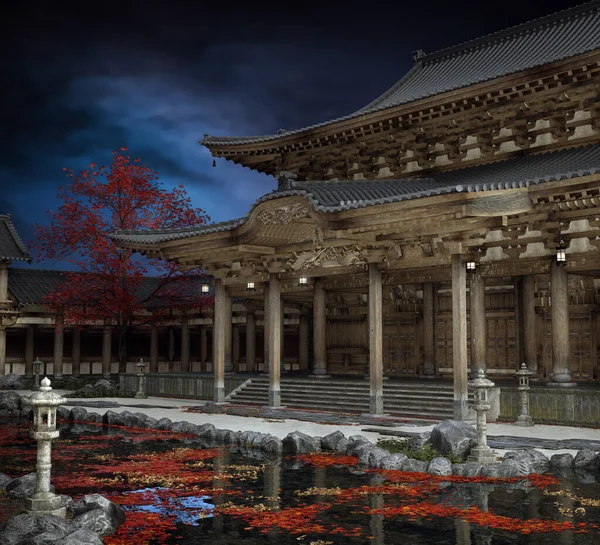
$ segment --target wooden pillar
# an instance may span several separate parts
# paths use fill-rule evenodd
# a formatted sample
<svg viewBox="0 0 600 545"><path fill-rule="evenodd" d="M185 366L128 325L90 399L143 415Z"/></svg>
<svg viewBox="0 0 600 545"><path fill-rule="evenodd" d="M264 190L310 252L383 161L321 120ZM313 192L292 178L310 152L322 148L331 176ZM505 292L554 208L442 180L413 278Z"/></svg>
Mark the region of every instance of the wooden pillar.
<svg viewBox="0 0 600 545"><path fill-rule="evenodd" d="M228 296L220 278L215 278L214 282L215 286L215 297L213 321L213 360L214 386L213 401L219 403L224 402L225 396L224 380L225 364L225 348L224 341L226 333L226 322L227 304L226 300Z"/></svg>
<svg viewBox="0 0 600 545"><path fill-rule="evenodd" d="M435 375L435 354L434 305L434 296L435 292L433 283L423 283L423 338L424 360L424 366L423 373L425 376L432 377Z"/></svg>
<svg viewBox="0 0 600 545"><path fill-rule="evenodd" d="M158 373L158 328L156 324L152 324L150 332L150 348L149 369L150 373Z"/></svg>
<svg viewBox="0 0 600 545"><path fill-rule="evenodd" d="M299 319L299 369L304 371L308 371L308 363L309 341L309 325L308 316L305 314L300 314Z"/></svg>
<svg viewBox="0 0 600 545"><path fill-rule="evenodd" d="M535 307L535 277L532 275L527 275L522 278L523 323L524 351L525 362L529 370L537 374L538 365L537 358L536 318Z"/></svg>
<svg viewBox="0 0 600 545"><path fill-rule="evenodd" d="M480 271L477 269L470 274L470 322L471 344L471 378L476 378L478 369L483 369L485 373L487 368L486 361L486 320L485 297L485 283Z"/></svg>
<svg viewBox="0 0 600 545"><path fill-rule="evenodd" d="M269 282L269 298L268 317L270 346L269 353L269 407L281 407L280 379L281 357L281 290L280 281L277 275L272 273Z"/></svg>
<svg viewBox="0 0 600 545"><path fill-rule="evenodd" d="M5 365L6 366L6 327L0 327L0 376L4 376L6 373Z"/></svg>
<svg viewBox="0 0 600 545"><path fill-rule="evenodd" d="M181 318L181 364L180 368L182 373L187 373L191 372L190 363L190 341L189 320L188 316L184 314Z"/></svg>
<svg viewBox="0 0 600 545"><path fill-rule="evenodd" d="M254 312L247 312L246 317L246 371L255 371L256 345L256 316Z"/></svg>
<svg viewBox="0 0 600 545"><path fill-rule="evenodd" d="M280 348L280 361L281 369L285 371L285 352L284 348L285 338L285 322L284 303L282 299L281 304L281 311L280 319L281 323L280 334L281 339Z"/></svg>
<svg viewBox="0 0 600 545"><path fill-rule="evenodd" d="M240 331L238 326L232 326L232 365L234 370L237 371L239 370L240 336Z"/></svg>
<svg viewBox="0 0 600 545"><path fill-rule="evenodd" d="M109 321L105 320L103 331L102 358L102 374L104 378L110 378L111 374L111 327Z"/></svg>
<svg viewBox="0 0 600 545"><path fill-rule="evenodd" d="M267 284L264 291L264 316L263 320L264 338L264 344L263 373L268 374L269 372L270 365L269 363L270 343L269 312L269 285Z"/></svg>
<svg viewBox="0 0 600 545"><path fill-rule="evenodd" d="M64 330L64 320L62 316L57 314L55 320L54 350L53 369L53 376L54 380L59 380L63 378L63 352Z"/></svg>
<svg viewBox="0 0 600 545"><path fill-rule="evenodd" d="M454 392L454 420L467 420L468 412L468 370L467 347L467 319L466 296L466 271L461 254L452 254L452 308L453 330L453 370Z"/></svg>
<svg viewBox="0 0 600 545"><path fill-rule="evenodd" d="M314 283L313 300L313 359L314 357L313 366L312 377L323 378L330 377L327 373L326 331L327 326L326 315L326 293L323 286L323 279L317 278Z"/></svg>
<svg viewBox="0 0 600 545"><path fill-rule="evenodd" d="M207 359L207 327L203 325L199 326L200 342L200 356L201 370Z"/></svg>
<svg viewBox="0 0 600 545"><path fill-rule="evenodd" d="M35 326L31 325L26 325L26 335L25 358L25 375L28 377L33 377L34 346L35 334Z"/></svg>
<svg viewBox="0 0 600 545"><path fill-rule="evenodd" d="M378 268L376 263L369 263L369 270L368 318L369 334L369 350L370 388L370 414L383 414L383 314L382 291L382 275Z"/></svg>
<svg viewBox="0 0 600 545"><path fill-rule="evenodd" d="M569 333L568 280L567 273L564 265L559 265L554 258L551 265L551 307L552 329L552 346L553 368L552 380L548 385L559 386L575 386L571 381Z"/></svg>
<svg viewBox="0 0 600 545"><path fill-rule="evenodd" d="M81 367L81 330L75 326L72 331L72 376L79 376L81 373L80 365ZM27 372L27 363L26 361L26 374ZM33 355L33 346L32 348L32 357Z"/></svg>
<svg viewBox="0 0 600 545"><path fill-rule="evenodd" d="M225 292L225 321L224 344L225 372L229 373L233 372L232 351L232 300L229 294Z"/></svg>

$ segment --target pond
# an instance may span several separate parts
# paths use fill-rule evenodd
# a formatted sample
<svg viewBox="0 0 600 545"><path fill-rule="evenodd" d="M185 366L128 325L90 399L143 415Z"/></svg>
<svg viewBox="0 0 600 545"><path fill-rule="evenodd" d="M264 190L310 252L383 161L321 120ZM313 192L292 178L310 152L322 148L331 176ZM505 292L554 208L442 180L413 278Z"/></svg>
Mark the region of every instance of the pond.
<svg viewBox="0 0 600 545"><path fill-rule="evenodd" d="M170 432L86 424L62 424L60 438L54 442L52 482L57 492L77 497L98 491L127 510L127 520L115 535L103 537L106 544L254 544L270 542L285 545L373 544L378 545L480 545L537 544L590 545L600 543L600 486L592 474L568 478L549 475L507 479L437 477L427 474L357 468L357 458L325 453L271 460L259 454L228 447L212 448L195 437ZM14 478L35 470L35 442L27 436L32 424L4 419L0 434L0 470ZM23 506L0 495L0 525Z"/></svg>

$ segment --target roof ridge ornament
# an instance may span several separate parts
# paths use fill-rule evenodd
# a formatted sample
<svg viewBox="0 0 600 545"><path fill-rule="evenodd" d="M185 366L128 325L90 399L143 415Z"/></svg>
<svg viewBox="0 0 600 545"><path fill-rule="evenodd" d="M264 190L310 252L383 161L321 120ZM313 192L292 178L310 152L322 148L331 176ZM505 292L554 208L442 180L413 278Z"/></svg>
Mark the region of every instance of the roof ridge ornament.
<svg viewBox="0 0 600 545"><path fill-rule="evenodd" d="M426 56L426 54L423 49L418 49L412 53L412 57L413 63L417 63L420 59Z"/></svg>
<svg viewBox="0 0 600 545"><path fill-rule="evenodd" d="M278 184L277 191L283 191L293 189L295 186L295 182L297 179L297 174L287 171L280 171L277 176Z"/></svg>

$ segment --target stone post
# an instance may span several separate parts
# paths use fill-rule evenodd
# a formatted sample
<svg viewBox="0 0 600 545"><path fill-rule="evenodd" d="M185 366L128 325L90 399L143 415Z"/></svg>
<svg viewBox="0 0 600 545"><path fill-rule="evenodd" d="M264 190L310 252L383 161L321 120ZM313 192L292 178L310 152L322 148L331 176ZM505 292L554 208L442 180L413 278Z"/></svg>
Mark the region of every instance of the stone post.
<svg viewBox="0 0 600 545"><path fill-rule="evenodd" d="M527 275L522 278L523 308L524 349L525 361L528 367L534 374L537 373L537 350L536 327L535 298L535 277L532 275Z"/></svg>
<svg viewBox="0 0 600 545"><path fill-rule="evenodd" d="M80 377L81 371L81 330L77 327L72 328L72 376Z"/></svg>
<svg viewBox="0 0 600 545"><path fill-rule="evenodd" d="M471 343L471 379L476 378L479 369L483 369L485 374L487 368L486 361L486 320L485 297L485 285L484 280L479 270L475 269L470 275L470 321Z"/></svg>
<svg viewBox="0 0 600 545"><path fill-rule="evenodd" d="M158 334L158 326L152 323L150 331L150 364L149 369L150 373L158 373L158 340L159 342Z"/></svg>
<svg viewBox="0 0 600 545"><path fill-rule="evenodd" d="M26 335L25 358L25 376L30 379L33 375L34 348L34 339L35 331L33 325L26 325Z"/></svg>
<svg viewBox="0 0 600 545"><path fill-rule="evenodd" d="M553 371L552 380L547 386L572 387L576 385L571 379L570 361L569 324L568 279L565 265L558 264L554 258L551 264L551 293L552 343Z"/></svg>
<svg viewBox="0 0 600 545"><path fill-rule="evenodd" d="M225 372L226 373L230 373L234 372L232 358L232 297L226 292L225 309L225 320L224 343Z"/></svg>
<svg viewBox="0 0 600 545"><path fill-rule="evenodd" d="M28 514L39 515L52 515L66 517L66 507L61 507L61 498L54 494L54 490L50 483L51 471L51 441L59 436L59 431L56 430L56 410L58 406L66 403L66 399L51 391L50 380L46 377L42 380L40 391L22 400L33 408L34 413L33 428L29 435L38 442L37 453L36 480L36 486L34 494L26 500Z"/></svg>
<svg viewBox="0 0 600 545"><path fill-rule="evenodd" d="M323 281L320 277L314 280L313 291L313 312L314 316L313 327L313 371L310 377L325 378L330 376L327 373L326 333L326 293L324 289Z"/></svg>
<svg viewBox="0 0 600 545"><path fill-rule="evenodd" d="M475 400L474 407L477 413L477 444L471 451L468 460L484 465L490 464L496 462L496 454L487 444L487 435L486 414L490 407L488 399L488 393L490 389L494 387L494 383L485 377L484 369L479 369L476 379L469 381L468 386L474 389L475 393Z"/></svg>
<svg viewBox="0 0 600 545"><path fill-rule="evenodd" d="M279 278L276 273L271 273L269 281L269 301L268 314L269 336L270 345L269 350L269 407L274 408L281 407L280 375L281 367L281 287Z"/></svg>
<svg viewBox="0 0 600 545"><path fill-rule="evenodd" d="M63 358L64 324L64 320L61 314L57 314L55 320L54 350L53 369L54 380L61 380L63 377Z"/></svg>
<svg viewBox="0 0 600 545"><path fill-rule="evenodd" d="M189 319L187 315L183 314L181 318L181 373L188 373L191 371L190 364L190 342Z"/></svg>
<svg viewBox="0 0 600 545"><path fill-rule="evenodd" d="M435 335L434 312L434 304L435 292L433 283L423 283L423 339L424 361L423 375L426 377L433 377L435 374Z"/></svg>
<svg viewBox="0 0 600 545"><path fill-rule="evenodd" d="M466 271L461 254L452 254L452 308L453 330L453 370L454 392L454 420L466 420L468 415L468 371L467 348L467 319L466 296Z"/></svg>
<svg viewBox="0 0 600 545"><path fill-rule="evenodd" d="M138 399L145 399L148 397L146 393L146 377L144 372L147 364L141 357L139 361L136 365L138 369L137 378L137 391L134 397Z"/></svg>
<svg viewBox="0 0 600 545"><path fill-rule="evenodd" d="M370 400L369 406L371 414L378 415L383 414L383 313L382 290L382 275L378 268L376 263L369 263L369 270L368 318L369 336Z"/></svg>
<svg viewBox="0 0 600 545"><path fill-rule="evenodd" d="M519 370L514 374L517 376L519 383L518 388L520 395L521 414L519 415L515 424L521 426L533 426L534 424L532 418L529 414L529 392L530 388L529 383L529 378L533 373L529 371L525 362L523 362Z"/></svg>
<svg viewBox="0 0 600 545"><path fill-rule="evenodd" d="M305 313L299 315L299 369L303 371L307 371L309 366L308 358L309 346L309 324L308 317Z"/></svg>
<svg viewBox="0 0 600 545"><path fill-rule="evenodd" d="M227 294L220 278L215 278L214 282L215 290L215 297L213 321L213 356L214 390L213 401L217 403L223 403L225 398L224 376L225 368L225 358L224 343L226 323L226 302Z"/></svg>
<svg viewBox="0 0 600 545"><path fill-rule="evenodd" d="M246 371L255 371L256 347L256 314L253 312L247 312L246 315Z"/></svg>
<svg viewBox="0 0 600 545"><path fill-rule="evenodd" d="M111 327L109 320L105 319L104 323L103 332L102 357L102 374L105 379L110 379L111 375L111 364L112 350Z"/></svg>

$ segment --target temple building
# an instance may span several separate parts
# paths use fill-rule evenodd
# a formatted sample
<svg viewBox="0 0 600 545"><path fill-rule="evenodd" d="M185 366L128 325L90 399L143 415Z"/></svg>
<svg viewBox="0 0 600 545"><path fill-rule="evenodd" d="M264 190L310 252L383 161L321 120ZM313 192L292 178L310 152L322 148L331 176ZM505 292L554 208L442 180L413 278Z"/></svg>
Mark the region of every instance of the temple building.
<svg viewBox="0 0 600 545"><path fill-rule="evenodd" d="M412 67L394 86L360 110L316 125L262 136L205 136L201 143L214 155L277 178L277 187L256 202L245 217L189 229L121 232L113 236L120 245L192 267L202 266L214 279L214 401L223 401L224 370L231 350L230 299L243 297L249 301L246 317L247 342L255 344L256 312L263 311L270 406L280 406L282 350L296 352L299 363L315 377L340 374L370 377L370 413L379 414L385 410L384 377L452 377L454 417L463 419L467 412L467 380L480 367L492 376L511 376L523 360L539 380L559 389L598 379L598 293L600 274L600 2L594 1L433 53L414 52ZM297 328L292 347L282 328Z"/></svg>

